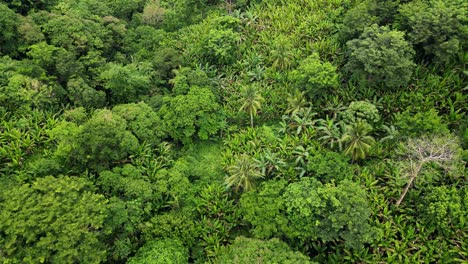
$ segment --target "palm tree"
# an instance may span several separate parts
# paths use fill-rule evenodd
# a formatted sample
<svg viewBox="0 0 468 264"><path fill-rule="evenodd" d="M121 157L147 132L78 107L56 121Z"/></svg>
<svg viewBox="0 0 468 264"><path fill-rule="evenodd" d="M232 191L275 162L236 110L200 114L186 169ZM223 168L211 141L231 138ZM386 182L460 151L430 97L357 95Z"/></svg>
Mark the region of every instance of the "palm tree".
<svg viewBox="0 0 468 264"><path fill-rule="evenodd" d="M342 133L340 127L341 129L340 123L336 123L334 118L330 119L327 115L326 119L319 119L318 122L319 124L317 128L319 138L318 139L318 140L327 145L332 149L334 149L336 145L341 152L342 146L341 135Z"/></svg>
<svg viewBox="0 0 468 264"><path fill-rule="evenodd" d="M374 143L375 143L375 139L371 136L367 135L373 128L365 122L361 121L347 127L346 131L340 141L347 144L344 154L351 156L352 160L355 161L359 159L364 159Z"/></svg>
<svg viewBox="0 0 468 264"><path fill-rule="evenodd" d="M258 159L255 159L255 161L263 176L273 176L277 173L276 172L286 167L287 164L275 153L270 150L271 149L267 149L261 154L260 154Z"/></svg>
<svg viewBox="0 0 468 264"><path fill-rule="evenodd" d="M264 177L260 171L257 164L252 158L245 154L242 154L237 160L235 164L227 167L227 170L230 176L225 179L225 183L228 188L233 188L237 193L241 189L245 191L251 190L255 185L255 181L256 179Z"/></svg>
<svg viewBox="0 0 468 264"><path fill-rule="evenodd" d="M291 126L296 129L296 135L300 135L302 133L310 133L314 128L314 126L316 122L317 121L312 118L318 113L312 112L312 108L308 107L310 108L302 108L292 115L292 121Z"/></svg>
<svg viewBox="0 0 468 264"><path fill-rule="evenodd" d="M296 89L293 94L289 95L287 99L288 105L288 107L285 113L291 115L293 115L298 112L301 108L305 108L308 104L304 93Z"/></svg>
<svg viewBox="0 0 468 264"><path fill-rule="evenodd" d="M241 94L243 98L243 103L240 109L240 111L244 111L248 113L250 115L251 125L253 129L253 116L257 114L257 113L261 108L261 102L265 100L263 98L260 94L259 95L257 90L254 86L250 85L243 88Z"/></svg>
<svg viewBox="0 0 468 264"><path fill-rule="evenodd" d="M272 68L282 70L287 70L291 68L294 61L294 48L287 37L281 35L273 41L270 56L272 63Z"/></svg>
<svg viewBox="0 0 468 264"><path fill-rule="evenodd" d="M380 139L380 142L386 143L391 146L393 146L395 142L398 138L399 136L399 132L395 127L394 125L386 126L388 125L382 125L382 128L385 132L386 136Z"/></svg>

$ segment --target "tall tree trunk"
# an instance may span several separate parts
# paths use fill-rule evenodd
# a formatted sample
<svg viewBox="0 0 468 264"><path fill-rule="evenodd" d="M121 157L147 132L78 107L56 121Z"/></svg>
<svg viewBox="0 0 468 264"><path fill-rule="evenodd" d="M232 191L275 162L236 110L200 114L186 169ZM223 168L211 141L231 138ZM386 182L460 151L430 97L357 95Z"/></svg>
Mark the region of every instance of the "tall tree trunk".
<svg viewBox="0 0 468 264"><path fill-rule="evenodd" d="M424 163L423 161L419 163L416 168L412 171L410 179L397 202L396 201L396 206L399 206L406 195L413 182L417 176L421 168Z"/></svg>
<svg viewBox="0 0 468 264"><path fill-rule="evenodd" d="M253 114L251 111L250 115L251 123L251 124L252 129L254 127L253 120Z"/></svg>

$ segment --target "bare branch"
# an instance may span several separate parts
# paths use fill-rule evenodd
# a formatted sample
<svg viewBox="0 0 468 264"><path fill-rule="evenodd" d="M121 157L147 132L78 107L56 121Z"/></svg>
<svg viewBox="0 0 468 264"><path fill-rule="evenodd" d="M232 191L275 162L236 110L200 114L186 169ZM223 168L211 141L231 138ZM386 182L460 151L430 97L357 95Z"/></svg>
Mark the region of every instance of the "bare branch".
<svg viewBox="0 0 468 264"><path fill-rule="evenodd" d="M396 204L398 206L399 206L413 183L426 163L432 162L442 167L447 171L449 170L449 166L456 160L457 152L459 146L456 138L449 136L445 137L435 136L430 138L426 137L415 139L409 139L404 146L404 154L410 162L409 173L409 180Z"/></svg>

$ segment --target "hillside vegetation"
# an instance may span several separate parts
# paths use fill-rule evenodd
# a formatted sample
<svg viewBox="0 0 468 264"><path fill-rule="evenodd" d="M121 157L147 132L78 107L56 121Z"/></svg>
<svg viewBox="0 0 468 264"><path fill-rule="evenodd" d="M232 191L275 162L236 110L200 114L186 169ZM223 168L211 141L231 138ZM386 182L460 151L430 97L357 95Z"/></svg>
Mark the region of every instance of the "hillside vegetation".
<svg viewBox="0 0 468 264"><path fill-rule="evenodd" d="M0 0L0 263L17 263L175 263L283 263L466 263L468 259L468 196L466 168L468 157L467 78L468 2L459 0L47 0Z"/></svg>

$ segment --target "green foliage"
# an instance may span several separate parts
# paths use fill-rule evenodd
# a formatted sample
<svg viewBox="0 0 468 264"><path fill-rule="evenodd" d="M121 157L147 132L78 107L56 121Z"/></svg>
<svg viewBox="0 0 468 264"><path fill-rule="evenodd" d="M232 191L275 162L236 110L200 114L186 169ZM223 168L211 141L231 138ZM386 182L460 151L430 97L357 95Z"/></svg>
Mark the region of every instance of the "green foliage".
<svg viewBox="0 0 468 264"><path fill-rule="evenodd" d="M59 1L55 0L48 1L42 0L35 1L25 0L7 0L3 2L8 3L11 8L22 14L25 14L36 9L37 10L45 9L49 9L56 4Z"/></svg>
<svg viewBox="0 0 468 264"><path fill-rule="evenodd" d="M175 77L168 82L173 86L173 93L176 95L183 95L187 94L192 86L202 87L206 87L211 88L214 84L212 80L207 76L206 72L200 69L193 69L186 67L172 71L175 73Z"/></svg>
<svg viewBox="0 0 468 264"><path fill-rule="evenodd" d="M229 242L229 237L230 233L237 224L238 217L236 209L237 209L232 200L229 199L227 189L221 184L212 184L201 189L198 196L194 199L197 211L200 217L199 225L201 226L201 237L199 245L203 247L204 254L209 258L217 256L219 253L221 246Z"/></svg>
<svg viewBox="0 0 468 264"><path fill-rule="evenodd" d="M412 68L416 65L411 61L414 53L411 47L404 38L404 33L399 31L391 30L387 27L379 27L375 24L370 27L366 28L359 38L349 41L347 44L349 52L349 59L345 67L350 74L364 80L371 85L382 85L388 88L396 88L407 85L413 72Z"/></svg>
<svg viewBox="0 0 468 264"><path fill-rule="evenodd" d="M333 181L340 181L344 179L349 179L352 174L351 168L348 162L350 160L345 156L338 153L326 150L318 150L316 154L308 158L307 171L310 176L319 180L323 183L327 183Z"/></svg>
<svg viewBox="0 0 468 264"><path fill-rule="evenodd" d="M53 113L34 110L23 115L14 117L9 120L3 119L0 124L0 170L4 176L8 176L8 171L18 171L26 167L28 167L29 173L34 174L34 171L41 170L40 165L38 166L26 166L28 157L41 152L42 148L50 148L51 140L48 134L48 130L56 126L58 120ZM59 165L52 162L45 162L43 169L48 170ZM41 163L40 160L36 163ZM6 116L1 117L5 118Z"/></svg>
<svg viewBox="0 0 468 264"><path fill-rule="evenodd" d="M89 109L103 107L106 103L106 92L98 90L92 88L83 78L79 77L73 77L68 80L67 84L68 96L69 100L76 106L81 106L85 107Z"/></svg>
<svg viewBox="0 0 468 264"><path fill-rule="evenodd" d="M240 110L240 111L244 111L250 115L251 125L252 128L253 126L253 117L257 115L257 112L261 109L262 103L264 100L262 96L258 93L258 91L257 87L253 85L250 85L242 88L241 94L242 98L241 97L242 104Z"/></svg>
<svg viewBox="0 0 468 264"><path fill-rule="evenodd" d="M205 45L205 52L204 56L206 57L208 62L217 65L228 65L234 62L235 57L236 53L236 46L240 40L240 35L237 33L232 31L232 29L228 29L226 30L211 30L209 31Z"/></svg>
<svg viewBox="0 0 468 264"><path fill-rule="evenodd" d="M211 17L203 21L202 23L191 26L181 31L181 44L184 44L186 47L184 52L186 57L190 58L192 60L196 58L204 64L206 63L218 66L224 66L232 64L238 56L237 46L242 38L239 32L239 20L231 16L218 16L216 17Z"/></svg>
<svg viewBox="0 0 468 264"><path fill-rule="evenodd" d="M353 248L362 247L363 243L371 241L373 236L373 231L369 223L369 218L371 211L367 203L365 191L357 184L347 180L343 181L336 186L332 184L323 185L313 178L302 178L300 181L290 184L283 195L284 202L291 229L291 233L287 234L290 238L298 238L303 240L310 239L321 239L325 241L344 240L345 246Z"/></svg>
<svg viewBox="0 0 468 264"><path fill-rule="evenodd" d="M346 130L341 140L345 145L344 154L350 156L354 162L355 161L361 159L365 159L371 148L375 142L374 138L367 134L373 129L370 125L363 121L359 121L353 124L346 127Z"/></svg>
<svg viewBox="0 0 468 264"><path fill-rule="evenodd" d="M111 41L107 42L110 31L102 24L95 20L95 17L90 17L89 19L85 19L75 12L67 12L67 14L52 16L43 27L44 32L51 44L57 47L62 47L73 53L85 53L90 50L95 49L102 49L111 44Z"/></svg>
<svg viewBox="0 0 468 264"><path fill-rule="evenodd" d="M104 171L99 174L98 185L102 191L108 195L118 197L123 200L138 201L143 205L149 202L158 200L158 194L154 193L153 189L155 189L147 178L142 175L136 168L131 165L126 165L121 168L115 168L111 171Z"/></svg>
<svg viewBox="0 0 468 264"><path fill-rule="evenodd" d="M338 80L338 76L336 72L336 67L328 62L322 62L318 54L314 53L299 63L298 68L292 72L291 77L295 84L298 89L303 91L311 97L318 95L322 95L326 93L339 86Z"/></svg>
<svg viewBox="0 0 468 264"><path fill-rule="evenodd" d="M428 228L435 228L441 235L448 236L452 235L466 228L466 223L468 200L468 194L466 193L466 189L457 190L456 188L450 188L446 186L430 187L418 208L421 212L421 216Z"/></svg>
<svg viewBox="0 0 468 264"><path fill-rule="evenodd" d="M343 21L343 25L339 33L341 38L346 41L357 38L364 32L366 28L374 24L383 25L389 24L393 19L397 11L398 1L374 0L367 0L357 4L357 5L346 12Z"/></svg>
<svg viewBox="0 0 468 264"><path fill-rule="evenodd" d="M18 39L18 41L19 45L18 50L23 51L27 49L30 45L38 43L44 40L45 38L44 34L43 34L39 25L35 24L33 20L30 16L26 16L28 17L19 17L20 23L17 28L19 41Z"/></svg>
<svg viewBox="0 0 468 264"><path fill-rule="evenodd" d="M12 74L8 79L6 85L0 87L0 109L19 115L28 113L35 108L39 108L50 105L54 102L54 97L53 88L37 79L20 74Z"/></svg>
<svg viewBox="0 0 468 264"><path fill-rule="evenodd" d="M156 112L149 106L143 102L128 104L124 104L118 105L112 109L112 112L126 120L127 125L127 129L131 131L136 137L140 142L145 142L156 146L165 135L161 127L161 122L160 118Z"/></svg>
<svg viewBox="0 0 468 264"><path fill-rule="evenodd" d="M364 101L353 101L348 107L345 111L341 113L341 117L343 121L347 124L353 124L359 122L366 122L371 125L374 125L381 120L378 110L374 104Z"/></svg>
<svg viewBox="0 0 468 264"><path fill-rule="evenodd" d="M110 93L111 103L115 104L122 103L136 102L142 94L150 94L155 91L151 91L152 87L147 65L141 64L129 64L124 66L115 64L110 64L107 70L103 71L100 76L101 80L103 81L103 85L108 91Z"/></svg>
<svg viewBox="0 0 468 264"><path fill-rule="evenodd" d="M188 0L161 0L159 7L161 8L160 12L163 12L163 19L160 27L168 31L174 31L181 28L191 25L201 20L206 7L206 1Z"/></svg>
<svg viewBox="0 0 468 264"><path fill-rule="evenodd" d="M229 200L228 194L225 188L220 184L211 184L202 189L199 194L199 197L195 200L197 212L202 216L226 220L229 222L235 222L233 218L235 210L235 206L232 200Z"/></svg>
<svg viewBox="0 0 468 264"><path fill-rule="evenodd" d="M149 221L145 223L143 231L147 241L154 239L167 238L176 240L180 240L183 244L189 247L193 247L195 240L199 235L200 231L200 227L194 220L190 212L186 211L172 211L167 213L158 214L153 217Z"/></svg>
<svg viewBox="0 0 468 264"><path fill-rule="evenodd" d="M145 3L145 1L143 0L114 0L110 1L108 0L104 0L106 1L102 1L108 5L111 10L113 15L116 17L129 20L131 19L133 14L138 12L142 10Z"/></svg>
<svg viewBox="0 0 468 264"><path fill-rule="evenodd" d="M466 2L459 0L453 0L445 1L435 0L425 1L417 0L401 6L400 11L403 27L408 28L410 41L415 45L422 48L426 58L441 63L447 63L457 57L459 51L462 51L463 43L466 41L467 31L466 27L468 11Z"/></svg>
<svg viewBox="0 0 468 264"><path fill-rule="evenodd" d="M224 172L222 164L222 153L223 155L222 145L218 142L211 142L207 141L195 144L191 149L187 151L184 157L189 164L188 166L190 169L189 173L191 182L198 186L202 186L211 184L216 183L222 184Z"/></svg>
<svg viewBox="0 0 468 264"><path fill-rule="evenodd" d="M288 220L284 214L283 216L284 206L282 202L282 196L287 185L287 182L283 180L275 181L273 180L262 183L258 190L243 193L239 202L240 206L240 211L244 220L248 222L252 227L250 231L254 237L264 239L281 236L280 235L288 229Z"/></svg>
<svg viewBox="0 0 468 264"><path fill-rule="evenodd" d="M138 146L138 139L128 131L126 121L121 117L108 110L100 110L95 112L89 120L80 126L65 122L53 130L53 135L58 141L56 156L73 168L88 168L97 171L108 169L114 165L124 161L130 155L135 152Z"/></svg>
<svg viewBox="0 0 468 264"><path fill-rule="evenodd" d="M59 53L62 49L59 48L52 45L50 45L45 42L40 42L29 46L29 50L27 53L28 57L30 57L34 63L51 73L55 70L55 60L58 60Z"/></svg>
<svg viewBox="0 0 468 264"><path fill-rule="evenodd" d="M164 96L164 102L158 113L162 120L162 127L174 140L178 140L187 143L191 142L192 138L197 137L203 140L206 140L224 126L223 114L219 105L210 89L193 86L186 95L178 95L174 97Z"/></svg>
<svg viewBox="0 0 468 264"><path fill-rule="evenodd" d="M17 24L18 16L15 12L8 8L8 6L2 3L0 5L0 12L2 15L0 19L0 55L4 55L8 54L12 52L15 53L18 22Z"/></svg>
<svg viewBox="0 0 468 264"><path fill-rule="evenodd" d="M287 264L312 263L308 257L299 252L291 250L287 245L287 244L276 238L266 241L242 237L237 237L233 244L222 251L215 261L215 263L230 263L234 264L247 263L272 263Z"/></svg>
<svg viewBox="0 0 468 264"><path fill-rule="evenodd" d="M465 55L467 5L462 0L362 0L263 0L104 0L7 0L0 4L0 223L0 263L311 263L307 256L320 263L463 263L467 257L465 163L467 155Z"/></svg>
<svg viewBox="0 0 468 264"><path fill-rule="evenodd" d="M132 264L149 264L156 263L179 264L188 263L188 250L183 245L180 241L171 239L164 239L150 242L141 247L135 256L129 259L127 263Z"/></svg>
<svg viewBox="0 0 468 264"><path fill-rule="evenodd" d="M176 209L184 205L187 201L187 200L195 190L190 188L190 182L188 178L188 173L190 170L188 162L183 159L178 159L174 164L172 168L166 169L161 169L156 172L152 177L152 181L158 183L154 187L157 191L157 192L162 194L166 206L171 207Z"/></svg>
<svg viewBox="0 0 468 264"><path fill-rule="evenodd" d="M396 115L396 124L403 132L407 136L412 137L424 134L447 134L449 131L446 125L438 114L437 110L431 109L428 111L421 111L413 114L409 109L405 111Z"/></svg>
<svg viewBox="0 0 468 264"><path fill-rule="evenodd" d="M150 213L149 211L142 211L149 208L142 208L142 202L138 200L132 200L126 201L116 197L109 197L109 215L105 222L106 232L106 246L109 260L116 261L125 260L131 254L135 252L140 242L139 239L141 224L145 219L145 213ZM129 192L139 189L134 185L129 188ZM119 181L118 185L125 181L132 182L128 178ZM119 186L115 191L122 191L123 187ZM122 194L122 199L128 198L123 195ZM114 178L118 178L117 174Z"/></svg>
<svg viewBox="0 0 468 264"><path fill-rule="evenodd" d="M245 154L238 157L236 162L226 168L229 174L225 181L228 188L232 188L237 192L241 190L248 191L254 188L256 179L263 177L257 165L252 158Z"/></svg>
<svg viewBox="0 0 468 264"><path fill-rule="evenodd" d="M271 44L270 59L272 68L276 70L282 70L282 71L291 69L294 63L295 55L295 51L289 39L285 35L281 35L276 37Z"/></svg>
<svg viewBox="0 0 468 264"><path fill-rule="evenodd" d="M106 201L102 195L93 194L90 182L80 178L62 177L57 178L50 176L38 179L33 183L15 187L2 193L0 223L2 254L3 261L17 261L23 263L42 263L46 262L63 263L73 263L77 262L98 263L106 260L106 251L101 241L101 231L108 211Z"/></svg>
<svg viewBox="0 0 468 264"><path fill-rule="evenodd" d="M365 29L373 24L378 24L380 20L378 16L372 13L370 9L369 1L365 1L360 3L351 9L347 11L344 17L342 29L340 31L341 38L346 41L358 38L364 31Z"/></svg>

